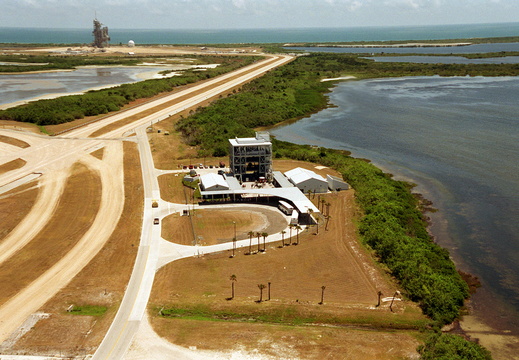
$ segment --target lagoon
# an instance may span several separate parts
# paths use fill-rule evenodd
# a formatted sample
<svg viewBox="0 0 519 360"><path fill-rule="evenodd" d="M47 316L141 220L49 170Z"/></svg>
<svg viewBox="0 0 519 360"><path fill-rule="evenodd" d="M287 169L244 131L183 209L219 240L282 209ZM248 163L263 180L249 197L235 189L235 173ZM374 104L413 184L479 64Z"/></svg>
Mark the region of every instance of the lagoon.
<svg viewBox="0 0 519 360"><path fill-rule="evenodd" d="M330 102L335 105L298 122L271 130L271 134L281 140L348 150L355 156L370 159L378 166L402 179L418 184L417 190L433 201L439 212L432 214L433 224L431 229L439 244L449 249L459 267L478 276L484 284L473 299L476 313L497 327L519 333L519 219L519 104L519 77L490 78L480 77L458 77L444 78L435 76L365 80L339 83L330 94Z"/></svg>
<svg viewBox="0 0 519 360"><path fill-rule="evenodd" d="M120 66L116 67L84 67L71 71L62 71L35 73L17 73L0 75L0 108L4 105L27 100L33 99L44 96L53 97L61 95L68 95L72 93L84 92L90 89L96 89L140 81L152 77L160 71L165 70L171 70L171 67L161 67L145 66L125 67Z"/></svg>

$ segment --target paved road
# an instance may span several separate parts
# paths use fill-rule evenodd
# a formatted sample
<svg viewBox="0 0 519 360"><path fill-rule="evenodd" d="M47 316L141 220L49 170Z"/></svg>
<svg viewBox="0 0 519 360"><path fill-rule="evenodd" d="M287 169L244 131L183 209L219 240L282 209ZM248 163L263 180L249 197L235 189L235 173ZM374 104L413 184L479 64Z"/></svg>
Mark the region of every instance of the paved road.
<svg viewBox="0 0 519 360"><path fill-rule="evenodd" d="M157 217L161 218L169 214L183 209L185 205L168 206L168 211L161 210L161 208L151 208L151 199L160 199L160 192L157 178L154 169L152 156L145 130L149 124L162 120L172 114L183 110L245 82L275 67L290 61L291 57L280 57L273 61L271 60L264 62L265 66L246 74L238 79L234 79L184 101L165 110L144 118L132 124L104 136L108 137L135 129L139 148L145 196L145 205L140 245L132 274L120 307L115 319L101 344L93 356L93 360L108 359L123 359L145 313L153 282L155 273L158 268L159 252L162 240L160 234L161 226L153 226L153 219ZM177 247L172 250L178 258L192 256L194 250L187 247ZM229 248L229 243L219 247L215 247L213 251L219 251L223 248Z"/></svg>
<svg viewBox="0 0 519 360"><path fill-rule="evenodd" d="M24 149L5 147L0 156L0 165L19 158L27 161L23 167L0 175L0 194L10 188L15 181L19 186L33 178L35 173L51 176L52 171L69 167L80 158L97 149L108 145L114 141L119 142L123 140L135 141L134 138L121 138L125 134L137 130L145 189L146 204L150 204L152 199L160 198L149 146L144 129L151 123L156 122L228 90L291 60L287 55L267 59L229 74L211 80L177 93L143 105L138 108L106 118L97 122L71 131L60 137L50 137L7 130L0 130L3 134L24 140L32 146ZM158 252L160 245L160 226L152 226L152 220L156 215L165 216L162 209L158 214L153 214L154 209L147 207L144 212L144 219L139 250L132 276L118 314L106 337L95 356L99 359L116 359L123 358L139 325L145 310L157 266ZM103 127L133 114L138 113L189 94L194 94L189 99L118 129L105 134L100 138L90 138L89 135ZM167 206L172 212L175 207Z"/></svg>

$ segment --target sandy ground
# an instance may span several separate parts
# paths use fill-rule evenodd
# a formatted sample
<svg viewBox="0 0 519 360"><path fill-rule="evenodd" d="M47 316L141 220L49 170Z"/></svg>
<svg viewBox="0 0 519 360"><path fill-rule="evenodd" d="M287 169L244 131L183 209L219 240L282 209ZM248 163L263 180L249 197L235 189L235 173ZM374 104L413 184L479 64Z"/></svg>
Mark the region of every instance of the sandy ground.
<svg viewBox="0 0 519 360"><path fill-rule="evenodd" d="M100 209L92 225L73 249L50 269L11 299L0 307L0 342L4 340L17 329L29 315L35 312L58 291L64 286L97 254L111 234L121 213L124 202L124 195L121 142L112 142L106 148L103 161L98 160L88 154L81 157L81 162L99 173L103 185ZM31 232L32 223L26 219L10 238L9 243L16 243L21 237L26 243L31 239L23 239L26 231ZM58 176L52 187L47 184L48 190L43 190L44 196L51 198L59 194L62 188L61 183L66 176L66 170L64 175ZM54 202L46 198L39 202L41 206L29 215L29 220L34 221L38 216L37 211L45 207L44 201ZM45 224L44 218L41 222L36 221L39 227ZM53 211L42 211L48 217ZM54 178L52 173L43 178ZM48 180L48 183L53 184L53 180ZM35 228L34 234L39 231ZM63 169L67 169L66 164Z"/></svg>
<svg viewBox="0 0 519 360"><path fill-rule="evenodd" d="M48 176L43 177L39 185L42 189L39 193L37 200L30 212L4 240L0 245L0 264L14 255L17 251L25 246L35 236L40 232L50 219L56 208L64 188L65 182L69 174L69 169L60 170L49 173Z"/></svg>

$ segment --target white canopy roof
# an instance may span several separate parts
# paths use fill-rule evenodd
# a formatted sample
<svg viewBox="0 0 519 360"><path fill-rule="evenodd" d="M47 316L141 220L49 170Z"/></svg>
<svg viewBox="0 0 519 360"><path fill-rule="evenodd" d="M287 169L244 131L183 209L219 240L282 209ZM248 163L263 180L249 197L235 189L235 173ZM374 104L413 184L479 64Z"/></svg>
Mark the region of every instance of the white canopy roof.
<svg viewBox="0 0 519 360"><path fill-rule="evenodd" d="M285 176L287 176L294 184L298 184L311 179L320 180L318 181L326 182L326 180L321 176L310 170L298 167L298 168L293 169L286 172L285 171Z"/></svg>
<svg viewBox="0 0 519 360"><path fill-rule="evenodd" d="M229 189L229 186L227 182L222 175L217 174L213 173L209 173L200 176L200 180L202 184L202 187L207 190L211 189L215 189L222 190Z"/></svg>

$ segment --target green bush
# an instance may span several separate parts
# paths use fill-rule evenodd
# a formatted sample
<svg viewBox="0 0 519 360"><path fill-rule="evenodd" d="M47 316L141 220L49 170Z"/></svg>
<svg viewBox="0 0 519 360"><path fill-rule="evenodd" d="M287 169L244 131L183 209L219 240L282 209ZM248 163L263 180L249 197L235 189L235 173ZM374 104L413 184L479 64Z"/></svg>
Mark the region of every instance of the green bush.
<svg viewBox="0 0 519 360"><path fill-rule="evenodd" d="M461 337L456 335L444 334L433 334L426 340L425 345L420 346L418 350L421 355L421 360L491 360L492 358L490 352L481 346L473 342L468 341Z"/></svg>

